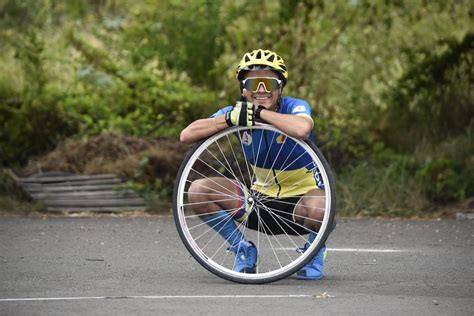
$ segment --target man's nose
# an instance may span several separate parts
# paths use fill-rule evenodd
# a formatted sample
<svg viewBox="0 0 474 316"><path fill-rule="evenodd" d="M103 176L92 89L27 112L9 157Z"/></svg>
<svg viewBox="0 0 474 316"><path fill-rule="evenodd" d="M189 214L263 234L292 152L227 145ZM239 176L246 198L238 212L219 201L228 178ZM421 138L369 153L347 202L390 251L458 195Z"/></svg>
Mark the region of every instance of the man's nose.
<svg viewBox="0 0 474 316"><path fill-rule="evenodd" d="M265 84L262 82L260 82L258 86L257 92L264 93L268 91L266 88Z"/></svg>

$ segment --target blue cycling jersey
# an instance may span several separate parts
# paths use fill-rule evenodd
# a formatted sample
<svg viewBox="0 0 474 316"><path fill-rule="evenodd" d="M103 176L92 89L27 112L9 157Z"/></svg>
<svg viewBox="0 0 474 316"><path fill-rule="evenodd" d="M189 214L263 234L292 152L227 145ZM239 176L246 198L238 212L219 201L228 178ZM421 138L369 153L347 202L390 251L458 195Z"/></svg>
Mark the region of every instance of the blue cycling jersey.
<svg viewBox="0 0 474 316"><path fill-rule="evenodd" d="M252 188L255 190L270 196L279 197L287 197L301 195L314 188L323 187L319 175L318 170L312 159L303 147L299 146L296 142L280 133L266 130L254 129L256 130L247 130L240 133L239 138L247 160L250 164L255 174L255 179ZM288 97L282 97L277 113L306 116L311 119L311 109L308 103L304 100ZM233 106L228 106L214 113L211 117L222 115L231 110ZM314 132L311 131L309 139L314 142Z"/></svg>

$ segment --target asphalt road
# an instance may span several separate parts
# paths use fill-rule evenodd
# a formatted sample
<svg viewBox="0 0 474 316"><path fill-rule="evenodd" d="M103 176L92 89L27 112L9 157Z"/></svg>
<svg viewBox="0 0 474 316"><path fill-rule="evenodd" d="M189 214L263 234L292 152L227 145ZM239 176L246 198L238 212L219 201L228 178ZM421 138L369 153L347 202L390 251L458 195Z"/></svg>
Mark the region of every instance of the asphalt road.
<svg viewBox="0 0 474 316"><path fill-rule="evenodd" d="M293 277L265 285L240 285L218 278L200 266L187 252L178 237L172 217L119 218L115 217L85 218L79 217L23 218L0 218L0 315L65 315L194 314L245 315L251 314L278 315L356 314L373 315L405 314L414 315L472 315L474 310L474 221L436 220L425 221L385 220L341 220L327 244L329 251L326 263L326 277L320 281L299 281Z"/></svg>

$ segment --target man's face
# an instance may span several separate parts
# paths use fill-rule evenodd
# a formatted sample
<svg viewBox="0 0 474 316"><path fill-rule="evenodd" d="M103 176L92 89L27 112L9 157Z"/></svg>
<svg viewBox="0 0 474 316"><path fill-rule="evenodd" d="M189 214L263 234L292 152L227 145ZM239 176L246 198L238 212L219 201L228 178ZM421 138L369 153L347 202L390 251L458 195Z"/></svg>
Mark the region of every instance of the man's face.
<svg viewBox="0 0 474 316"><path fill-rule="evenodd" d="M256 107L261 106L265 107L267 109L274 110L276 109L278 100L281 94L282 89L281 86L275 91L267 92L263 84L259 84L257 91L249 91L244 88L242 95L246 97L247 101L253 103ZM278 75L274 71L270 70L251 70L246 74L244 79L251 78L263 78L261 77L269 78L273 78L278 79ZM267 86L266 88L270 91L271 87Z"/></svg>

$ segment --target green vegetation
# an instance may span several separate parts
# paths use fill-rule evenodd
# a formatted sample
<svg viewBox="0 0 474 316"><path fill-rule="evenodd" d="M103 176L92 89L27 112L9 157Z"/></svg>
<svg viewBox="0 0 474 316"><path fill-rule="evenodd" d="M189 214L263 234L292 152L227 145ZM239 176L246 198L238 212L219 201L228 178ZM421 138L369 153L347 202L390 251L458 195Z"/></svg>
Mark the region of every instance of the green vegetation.
<svg viewBox="0 0 474 316"><path fill-rule="evenodd" d="M267 1L107 0L84 1L28 0L2 0L0 6L0 166L20 169L35 157L49 152L65 141L81 141L94 136L112 133L144 138L177 138L181 129L196 118L203 117L238 99L238 85L234 78L236 65L243 53L254 48L270 48L282 55L287 63L290 78L284 93L308 100L314 109L318 143L334 168L337 177L339 210L343 214L391 215L395 216L420 215L447 203L460 202L474 196L474 88L472 2L459 0L442 1L294 0ZM143 153L134 175L128 179L155 204L170 197L173 174L146 172L158 157Z"/></svg>
<svg viewBox="0 0 474 316"><path fill-rule="evenodd" d="M0 215L9 214L15 215L24 214L31 214L39 211L43 209L42 205L35 203L28 199L25 193L17 187L16 183L12 177L4 170L0 170Z"/></svg>

